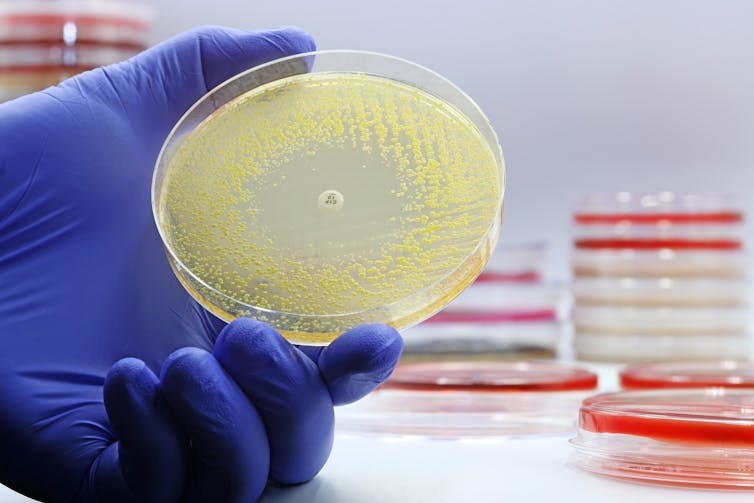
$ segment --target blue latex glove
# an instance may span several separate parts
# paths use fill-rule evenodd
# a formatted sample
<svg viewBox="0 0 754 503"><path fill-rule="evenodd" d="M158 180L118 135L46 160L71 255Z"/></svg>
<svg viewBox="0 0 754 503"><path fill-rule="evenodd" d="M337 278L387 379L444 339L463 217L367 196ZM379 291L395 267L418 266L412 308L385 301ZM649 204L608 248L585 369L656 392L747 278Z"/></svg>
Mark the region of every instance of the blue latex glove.
<svg viewBox="0 0 754 503"><path fill-rule="evenodd" d="M178 37L125 62L82 74L58 86L0 105L0 482L41 501L122 502L250 502L258 498L268 481L286 484L307 481L319 471L329 454L333 436L333 405L353 401L369 392L390 373L403 347L397 332L385 326L361 326L343 335L325 349L293 347L265 324L242 318L226 326L197 305L180 286L169 267L151 215L150 192L151 173L162 142L185 110L207 91L239 71L271 59L314 49L310 36L293 28L254 33L207 27Z"/></svg>

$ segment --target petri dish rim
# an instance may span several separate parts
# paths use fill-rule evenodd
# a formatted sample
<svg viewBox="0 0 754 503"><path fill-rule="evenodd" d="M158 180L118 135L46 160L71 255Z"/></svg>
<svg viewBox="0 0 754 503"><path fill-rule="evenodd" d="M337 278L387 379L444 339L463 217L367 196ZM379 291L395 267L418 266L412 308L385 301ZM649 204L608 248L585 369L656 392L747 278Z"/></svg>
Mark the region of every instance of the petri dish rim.
<svg viewBox="0 0 754 503"><path fill-rule="evenodd" d="M500 192L496 206L496 215L483 236L473 249L459 264L456 268L447 272L431 284L424 286L421 291L429 291L443 284L471 259L479 254L480 249L488 244L489 236L493 237L492 248L497 239L502 217L507 172L500 142L486 115L472 98L452 82L435 71L406 59L372 51L332 49L307 52L276 59L250 68L218 84L195 102L179 119L165 139L156 160L152 178L150 194L154 221L164 247L176 267L212 294L254 313L301 319L335 319L390 311L392 306L402 303L406 299L399 299L393 303L364 310L331 314L304 314L292 312L285 312L244 303L209 285L183 262L169 243L159 221L159 191L164 175L159 167L170 162L165 160L180 141L184 129L196 113L201 113L200 108L210 103L215 111L255 88L280 80L271 79L229 94L220 101L216 101L217 94L252 75L278 65L284 65L297 60L306 62L308 74L312 69L311 61L317 61L317 57L340 56L358 57L363 59L374 58L403 65L442 84L456 95L468 109L475 113L471 116L454 101L450 103L446 96L440 96L414 82L376 73L354 70L326 70L332 72L375 75L399 82L441 99L472 123L477 129L495 159ZM206 308L217 316L229 321L225 313L196 299ZM394 323L399 328L408 328L422 319L416 319L407 324ZM322 345L327 343L307 341L293 341L302 344ZM481 272L481 266L474 276L467 278L467 287ZM425 314L424 319L439 310L440 306L433 311ZM200 124L211 115L205 115L196 124ZM444 305L452 299L445 299Z"/></svg>
<svg viewBox="0 0 754 503"><path fill-rule="evenodd" d="M573 366L555 363L531 361L504 362L496 361L447 361L445 362L425 362L400 364L395 370L393 374L380 388L384 389L435 392L444 392L451 391L508 393L566 391L588 391L596 389L599 377L591 371Z"/></svg>
<svg viewBox="0 0 754 503"><path fill-rule="evenodd" d="M638 363L629 365L623 368L619 374L621 387L628 390L668 388L697 388L714 387L737 388L754 388L754 366L751 362L730 360L719 361Z"/></svg>

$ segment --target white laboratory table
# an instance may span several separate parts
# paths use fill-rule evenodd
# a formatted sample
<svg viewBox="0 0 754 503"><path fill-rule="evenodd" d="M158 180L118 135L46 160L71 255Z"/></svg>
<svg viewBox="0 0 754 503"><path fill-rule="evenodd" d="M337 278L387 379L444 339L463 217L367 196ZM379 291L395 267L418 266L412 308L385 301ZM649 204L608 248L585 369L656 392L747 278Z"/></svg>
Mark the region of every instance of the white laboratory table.
<svg viewBox="0 0 754 503"><path fill-rule="evenodd" d="M580 470L570 464L572 449L568 441L572 434L512 438L469 439L463 440L367 436L340 432L336 430L335 445L330 459L319 475L312 482L291 488L268 488L261 499L263 503L394 503L516 502L520 501L574 503L605 501L613 503L723 503L750 502L754 500L754 491L723 491L646 485L604 478ZM602 390L616 389L618 366L603 365L588 365L599 372ZM33 501L4 488L0 492L0 503L24 503Z"/></svg>

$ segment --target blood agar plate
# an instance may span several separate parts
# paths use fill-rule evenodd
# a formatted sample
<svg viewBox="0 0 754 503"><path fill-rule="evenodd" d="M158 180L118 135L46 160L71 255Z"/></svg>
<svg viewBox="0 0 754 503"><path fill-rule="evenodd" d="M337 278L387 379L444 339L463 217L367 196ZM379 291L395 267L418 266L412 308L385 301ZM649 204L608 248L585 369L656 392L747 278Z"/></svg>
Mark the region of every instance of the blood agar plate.
<svg viewBox="0 0 754 503"><path fill-rule="evenodd" d="M381 388L358 403L336 409L336 419L339 430L363 434L440 437L497 436L520 436L542 434L559 434L574 431L577 409L582 400L597 387L597 376L592 372L568 365L548 362L524 362L468 361L449 362L402 363Z"/></svg>
<svg viewBox="0 0 754 503"><path fill-rule="evenodd" d="M744 361L729 361L692 362L665 362L636 364L625 367L620 373L621 386L625 389L680 388L722 387L731 388L754 388L754 363Z"/></svg>
<svg viewBox="0 0 754 503"><path fill-rule="evenodd" d="M641 482L709 488L753 489L754 483L754 390L712 388L702 390L690 389L626 391L599 395L586 399L580 410L578 436L571 441L577 452L574 458L575 465L598 474Z"/></svg>
<svg viewBox="0 0 754 503"><path fill-rule="evenodd" d="M468 96L436 73L404 60L379 54L351 51L324 51L288 57L251 69L215 88L189 110L170 134L159 157L153 183L153 211L171 263L181 282L203 306L225 320L247 315L271 324L295 344L326 344L344 330L362 323L383 322L398 328L409 326L436 312L472 282L485 265L499 234L505 172L498 140L482 112Z"/></svg>

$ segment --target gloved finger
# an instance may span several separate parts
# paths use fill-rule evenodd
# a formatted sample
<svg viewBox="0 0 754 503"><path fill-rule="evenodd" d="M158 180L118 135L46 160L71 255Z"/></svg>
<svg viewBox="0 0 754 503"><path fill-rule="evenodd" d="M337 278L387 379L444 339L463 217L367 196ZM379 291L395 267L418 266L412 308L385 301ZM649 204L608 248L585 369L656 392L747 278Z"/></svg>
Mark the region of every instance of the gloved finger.
<svg viewBox="0 0 754 503"><path fill-rule="evenodd" d="M211 353L198 348L186 348L177 350L166 359L161 371L161 389L175 417L182 425L191 443L195 460L195 485L199 488L204 501L245 502L256 501L267 483L269 470L269 446L264 426L256 409Z"/></svg>
<svg viewBox="0 0 754 503"><path fill-rule="evenodd" d="M158 389L158 379L140 359L126 358L113 365L105 380L104 389L104 401L109 420L119 440L102 452L92 467L92 474L99 500L111 502L133 502L138 501L177 502L184 489L186 477L187 442L171 415L167 406Z"/></svg>
<svg viewBox="0 0 754 503"><path fill-rule="evenodd" d="M240 72L263 63L286 56L315 50L315 45L311 36L298 28L286 27L273 30L252 32L215 26L195 28L158 45L127 61L81 75L63 86L92 91L90 95L99 96L131 116L136 127L141 129L159 146L180 117L201 97L217 85Z"/></svg>
<svg viewBox="0 0 754 503"><path fill-rule="evenodd" d="M215 345L214 354L218 360L249 397L259 411L266 426L270 443L270 478L277 482L287 484L301 483L314 477L325 463L332 447L334 422L334 415L331 398L315 364L268 325L248 318L239 318L228 325L219 335Z"/></svg>
<svg viewBox="0 0 754 503"><path fill-rule="evenodd" d="M343 333L328 346L321 348L301 348L311 359L316 362L329 390L335 405L351 403L363 397L388 378L395 367L403 349L403 342L399 333L388 325L371 324L356 327Z"/></svg>

